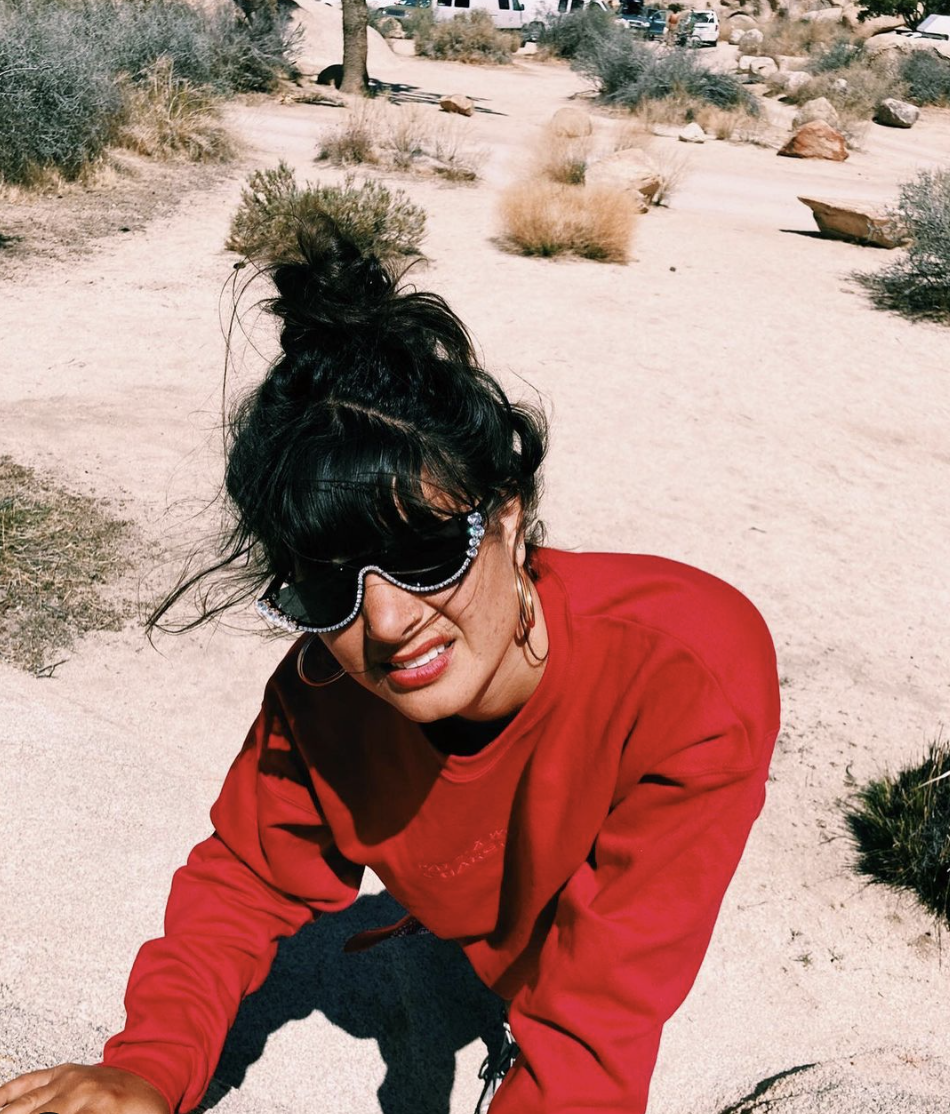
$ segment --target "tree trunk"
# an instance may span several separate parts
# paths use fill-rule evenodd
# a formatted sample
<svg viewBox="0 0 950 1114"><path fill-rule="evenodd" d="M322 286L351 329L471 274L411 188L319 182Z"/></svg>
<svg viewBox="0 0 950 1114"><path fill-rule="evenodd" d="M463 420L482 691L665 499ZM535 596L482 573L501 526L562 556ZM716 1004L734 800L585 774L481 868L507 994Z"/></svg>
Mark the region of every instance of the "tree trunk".
<svg viewBox="0 0 950 1114"><path fill-rule="evenodd" d="M343 76L340 88L341 92L365 96L369 90L367 63L368 42L367 37L368 10L366 0L342 0L343 40Z"/></svg>

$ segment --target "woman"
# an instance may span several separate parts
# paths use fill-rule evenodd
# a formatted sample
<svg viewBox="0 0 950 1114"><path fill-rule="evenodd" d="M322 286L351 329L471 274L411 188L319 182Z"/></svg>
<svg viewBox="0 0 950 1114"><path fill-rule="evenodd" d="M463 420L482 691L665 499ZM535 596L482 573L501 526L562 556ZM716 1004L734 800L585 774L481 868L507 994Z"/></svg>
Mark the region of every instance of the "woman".
<svg viewBox="0 0 950 1114"><path fill-rule="evenodd" d="M438 296L401 289L395 276L328 227L304 245L304 260L274 268L283 355L236 415L226 475L236 525L219 563L182 584L154 619L185 593L233 574L224 595L202 589L201 621L259 592L259 612L298 637L266 688L262 709L211 813L215 830L174 877L163 937L143 946L130 976L126 1029L107 1043L102 1064L37 1071L0 1087L4 1114L162 1114L195 1106L207 1086L239 1002L267 976L278 938L355 901L364 867L371 866L410 915L380 937L425 928L459 942L479 977L506 1001L519 1054L492 1102L492 1114L644 1111L662 1025L682 1001L697 974L723 895L763 801L769 759L779 722L774 650L759 614L736 590L695 569L654 557L561 552L539 547L536 513L546 430L538 413L512 404L478 364L463 326Z"/></svg>

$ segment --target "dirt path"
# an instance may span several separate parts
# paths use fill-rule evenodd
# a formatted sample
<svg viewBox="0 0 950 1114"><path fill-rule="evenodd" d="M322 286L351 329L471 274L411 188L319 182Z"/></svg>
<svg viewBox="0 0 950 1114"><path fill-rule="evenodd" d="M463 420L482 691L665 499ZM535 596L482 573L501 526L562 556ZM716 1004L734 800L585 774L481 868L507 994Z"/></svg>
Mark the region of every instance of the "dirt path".
<svg viewBox="0 0 950 1114"><path fill-rule="evenodd" d="M560 546L658 552L702 566L737 584L759 604L774 631L784 679L785 721L770 796L694 993L667 1030L650 1114L710 1114L788 1067L895 1046L908 1054L947 1054L935 1012L950 988L932 924L911 903L867 888L850 873L838 804L852 783L916 758L947 717L946 541L950 386L946 372L947 330L872 311L848 274L884 263L885 254L819 239L798 194L890 198L916 168L946 158L950 114L928 110L911 133L871 128L865 149L843 164L796 163L766 149L711 142L685 152L690 164L671 206L642 218L630 267L507 256L494 245L497 191L516 174L549 114L583 90L570 70L525 62L497 71L389 57L384 78L430 94L461 91L480 99L472 137L491 149L482 184L469 188L397 179L429 213L428 265L417 281L445 293L515 390L539 391L555 423L545 506L551 542ZM162 643L158 655L133 631L85 640L51 682L2 670L8 845L22 850L3 865L1 1004L17 1035L9 1059L24 1068L64 1053L93 1055L100 1034L118 1025L123 978L137 942L158 930L167 876L207 826L206 812L282 647L223 630ZM146 534L163 543L191 540L206 527L189 518L218 484L221 375L233 258L222 247L246 170L285 158L302 177L335 177L312 162L316 138L340 120L340 109L264 103L231 109L248 151L240 164L146 227L94 243L81 255L0 276L2 449L77 488L123 501ZM385 1066L369 1029L316 1012L283 1026L220 1108L223 1114L319 1107L333 1114L370 1112ZM460 1051L451 1110L460 1114L473 1104L479 1045ZM683 158L685 145L659 137L653 147L661 161ZM354 984L367 1000L380 969L355 968ZM249 351L234 376L251 382L261 363ZM412 959L386 960L409 977Z"/></svg>

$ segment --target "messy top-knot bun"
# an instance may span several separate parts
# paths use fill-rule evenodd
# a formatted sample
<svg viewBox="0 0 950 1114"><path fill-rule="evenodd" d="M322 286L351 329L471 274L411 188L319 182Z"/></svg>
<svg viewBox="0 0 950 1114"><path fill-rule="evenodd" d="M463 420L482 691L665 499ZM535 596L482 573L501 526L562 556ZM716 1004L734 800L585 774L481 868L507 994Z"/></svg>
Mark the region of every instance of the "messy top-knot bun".
<svg viewBox="0 0 950 1114"><path fill-rule="evenodd" d="M449 507L485 506L488 516L513 499L520 500L528 542L539 540L540 467L547 447L544 415L532 407L510 403L498 383L481 367L466 328L440 295L414 290L391 264L364 253L329 219L300 237L301 258L276 264L270 272L277 294L267 305L280 321L281 353L262 383L240 403L231 420L225 485L234 524L219 562L183 580L151 618L149 625L184 631L255 595L273 578L290 576L309 559L349 559L377 551L405 531L432 528ZM160 621L175 600L197 588L199 617L176 624Z"/></svg>

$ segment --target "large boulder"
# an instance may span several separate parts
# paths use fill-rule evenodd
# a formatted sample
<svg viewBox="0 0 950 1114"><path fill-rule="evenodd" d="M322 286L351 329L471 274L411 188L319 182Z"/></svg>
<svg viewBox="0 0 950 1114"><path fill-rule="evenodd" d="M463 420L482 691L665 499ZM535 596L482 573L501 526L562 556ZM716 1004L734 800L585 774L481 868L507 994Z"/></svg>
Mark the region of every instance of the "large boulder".
<svg viewBox="0 0 950 1114"><path fill-rule="evenodd" d="M728 17L728 24L731 29L739 29L746 30L756 28L756 20L753 16L739 12Z"/></svg>
<svg viewBox="0 0 950 1114"><path fill-rule="evenodd" d="M906 18L900 15L882 15L859 22L858 27L869 37L896 30L899 27L905 26Z"/></svg>
<svg viewBox="0 0 950 1114"><path fill-rule="evenodd" d="M688 124L679 131L678 136L678 141L687 143L700 144L705 142L706 138L704 130L696 121Z"/></svg>
<svg viewBox="0 0 950 1114"><path fill-rule="evenodd" d="M638 148L619 150L587 166L585 177L585 184L607 186L637 194L642 201L642 208L646 208L661 186L661 175L659 169L646 152Z"/></svg>
<svg viewBox="0 0 950 1114"><path fill-rule="evenodd" d="M812 79L813 75L805 71L799 70L793 70L785 73L783 87L785 94L792 97L798 94L803 88L807 86Z"/></svg>
<svg viewBox="0 0 950 1114"><path fill-rule="evenodd" d="M743 31L737 43L742 54L749 54L755 51L757 47L761 45L764 40L764 35L762 31L755 28Z"/></svg>
<svg viewBox="0 0 950 1114"><path fill-rule="evenodd" d="M874 119L879 124L890 127L911 128L917 121L920 115L920 109L915 105L893 98L885 98L877 108Z"/></svg>
<svg viewBox="0 0 950 1114"><path fill-rule="evenodd" d="M751 75L762 81L766 80L772 75L778 71L778 67L774 59L769 56L760 56L752 59L749 64L748 71Z"/></svg>
<svg viewBox="0 0 950 1114"><path fill-rule="evenodd" d="M886 206L862 201L818 199L800 196L799 200L811 209L821 234L829 238L844 240L861 244L894 249L908 240L906 229L902 227Z"/></svg>
<svg viewBox="0 0 950 1114"><path fill-rule="evenodd" d="M567 138L585 138L592 134L592 123L590 114L583 109L569 106L565 106L556 111L551 120L551 128L555 135Z"/></svg>
<svg viewBox="0 0 950 1114"><path fill-rule="evenodd" d="M837 111L827 98L819 97L808 101L803 104L795 116L792 123L793 128L798 128L805 124L815 121L823 121L836 130L839 126L839 119Z"/></svg>
<svg viewBox="0 0 950 1114"><path fill-rule="evenodd" d="M871 37L866 41L865 50L873 54L888 53L895 55L922 51L935 54L950 62L950 42L943 40L927 39L923 38L917 39L904 35L888 32Z"/></svg>
<svg viewBox="0 0 950 1114"><path fill-rule="evenodd" d="M813 120L797 129L784 146L777 152L779 156L798 158L821 159L833 161L844 161L849 157L844 137L823 120Z"/></svg>
<svg viewBox="0 0 950 1114"><path fill-rule="evenodd" d="M470 98L462 94L453 94L441 97L439 101L439 107L443 112L458 114L469 117L473 115L474 109L474 103Z"/></svg>
<svg viewBox="0 0 950 1114"><path fill-rule="evenodd" d="M844 12L843 7L828 7L805 12L800 17L803 21L819 23L841 23Z"/></svg>

